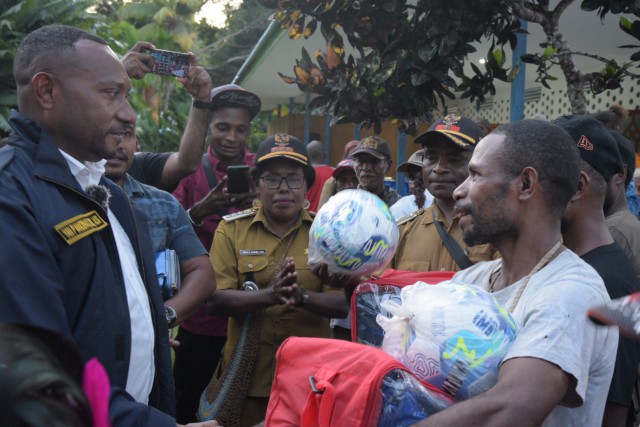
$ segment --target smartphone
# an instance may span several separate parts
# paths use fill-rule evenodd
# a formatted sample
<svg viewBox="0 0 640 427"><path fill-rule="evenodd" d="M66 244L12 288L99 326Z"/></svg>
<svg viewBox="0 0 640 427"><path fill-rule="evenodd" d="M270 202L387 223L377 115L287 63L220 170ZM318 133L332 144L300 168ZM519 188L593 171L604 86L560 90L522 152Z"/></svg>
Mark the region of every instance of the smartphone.
<svg viewBox="0 0 640 427"><path fill-rule="evenodd" d="M151 72L155 74L172 76L185 78L189 70L190 66L189 54L185 53L157 49L153 50L146 48L142 48L140 52L150 54L154 59L154 65Z"/></svg>
<svg viewBox="0 0 640 427"><path fill-rule="evenodd" d="M228 166L227 173L228 178L227 189L227 193L238 194L249 192L250 188L250 181L249 166L245 165L232 165Z"/></svg>

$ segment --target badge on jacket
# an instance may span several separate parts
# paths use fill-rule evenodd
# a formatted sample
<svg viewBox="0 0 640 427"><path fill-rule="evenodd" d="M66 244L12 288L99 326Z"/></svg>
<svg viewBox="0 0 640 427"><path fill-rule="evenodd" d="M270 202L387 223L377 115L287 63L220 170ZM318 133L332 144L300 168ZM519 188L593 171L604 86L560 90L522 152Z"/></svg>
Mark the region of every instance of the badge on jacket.
<svg viewBox="0 0 640 427"><path fill-rule="evenodd" d="M65 241L69 246L84 238L108 226L108 224L95 210L93 211L79 215L64 221L54 226L54 227L57 232Z"/></svg>

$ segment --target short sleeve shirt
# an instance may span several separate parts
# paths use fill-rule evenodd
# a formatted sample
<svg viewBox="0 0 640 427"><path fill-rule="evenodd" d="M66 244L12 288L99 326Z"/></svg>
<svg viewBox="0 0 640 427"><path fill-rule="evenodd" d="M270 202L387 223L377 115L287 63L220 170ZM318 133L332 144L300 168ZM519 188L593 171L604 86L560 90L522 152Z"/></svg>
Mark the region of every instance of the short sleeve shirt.
<svg viewBox="0 0 640 427"><path fill-rule="evenodd" d="M170 194L151 186L140 183L130 176L126 174L123 188L131 200L133 205L146 214L148 226L154 253L167 249L175 250L180 261L186 261L198 256L207 255L206 251L196 235L185 211L176 199Z"/></svg>
<svg viewBox="0 0 640 427"><path fill-rule="evenodd" d="M594 268L602 278L610 298L619 298L640 291L637 278L625 254L616 242L598 247L582 255L581 258ZM637 375L637 368L640 362L640 345L634 340L620 336L614 372L607 401L630 407L633 405L632 397Z"/></svg>
<svg viewBox="0 0 640 427"><path fill-rule="evenodd" d="M162 175L165 165L172 153L168 152L162 153L141 152L135 153L133 161L128 173L139 182L145 184L170 192L174 190L174 188L162 188L161 183Z"/></svg>
<svg viewBox="0 0 640 427"><path fill-rule="evenodd" d="M322 284L317 276L312 273L308 264L308 253L309 231L312 221L311 216L304 210L287 235L282 237L276 236L265 227L266 221L263 211L259 209L236 214L241 218L235 219L223 220L215 232L214 243L215 251L211 251L211 259L216 276L217 292L222 292L226 289L239 289L250 272L259 288L267 288L277 264L284 258L289 238L294 236L285 255L294 257L299 285L303 288L315 292L332 291L341 291ZM268 397L275 370L275 359L276 351L285 339L291 336L322 337L329 337L329 320L302 308L282 305L277 305L265 309L264 317L253 375L248 396ZM243 317L229 317L228 335L224 353L225 360L229 360L240 335Z"/></svg>
<svg viewBox="0 0 640 427"><path fill-rule="evenodd" d="M542 425L546 427L583 426L600 426L614 367L618 340L618 331L614 328L599 327L588 320L586 313L589 308L611 301L602 280L594 269L569 250L565 249L545 267L531 277L512 314L519 328L516 338L505 356L504 361L514 358L527 357L545 360L559 367L574 379L573 385L558 406L553 409ZM457 273L452 280L458 283L474 284L488 291L490 275L501 265L501 260L478 263ZM525 279L521 280L492 294L498 302L509 308Z"/></svg>
<svg viewBox="0 0 640 427"><path fill-rule="evenodd" d="M462 238L462 231L456 218L451 224L447 224L444 215L434 202L429 208L421 209L413 213L411 217L400 223L399 227L400 235L398 245L391 265L393 269L416 271L460 271L459 267L440 238L433 220L433 209L436 214L436 220L440 221L448 232L459 244L471 261L473 263L495 259L499 257L499 253L489 244L478 245L470 247L465 244Z"/></svg>
<svg viewBox="0 0 640 427"><path fill-rule="evenodd" d="M629 210L625 210L616 212L606 218L606 224L614 239L623 249L633 268L637 277L640 279L640 222Z"/></svg>
<svg viewBox="0 0 640 427"><path fill-rule="evenodd" d="M209 315L206 304L202 304L188 319L181 323L182 328L192 333L204 336L227 336L227 317ZM191 175L183 179L173 193L183 207L187 210L207 195L211 189L202 162L197 170ZM203 218L203 225L196 229L197 236L207 251L211 251L214 233L222 218L220 215L211 215ZM226 174L228 165L214 157L210 146L207 151L207 155L211 161L216 178L219 182ZM241 163L250 166L254 166L255 154L245 152ZM238 212L237 208L230 208L229 213Z"/></svg>

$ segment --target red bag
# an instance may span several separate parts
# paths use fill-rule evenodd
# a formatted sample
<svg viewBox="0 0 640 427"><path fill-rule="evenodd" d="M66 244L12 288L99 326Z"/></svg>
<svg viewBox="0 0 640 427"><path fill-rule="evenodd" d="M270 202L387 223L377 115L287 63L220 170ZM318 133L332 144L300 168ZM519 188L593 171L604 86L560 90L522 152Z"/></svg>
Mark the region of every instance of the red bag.
<svg viewBox="0 0 640 427"><path fill-rule="evenodd" d="M265 423L267 427L361 427L377 426L383 409L383 397L381 386L385 376L399 372L409 374L421 388L421 399L428 399L428 403L419 407L429 406L429 413L434 413L452 404L451 400L445 397L437 390L429 385L419 382L401 363L379 349L342 340L313 338L289 337L282 345L276 355L277 363Z"/></svg>
<svg viewBox="0 0 640 427"><path fill-rule="evenodd" d="M351 299L351 327L352 341L376 347L382 347L383 330L376 322L377 313L385 313L380 306L381 302L390 299L399 298L400 292L403 287L408 286L420 281L430 284L437 284L443 281L451 279L455 273L454 271L440 271L420 272L386 269L380 277L373 277L359 284L356 288Z"/></svg>

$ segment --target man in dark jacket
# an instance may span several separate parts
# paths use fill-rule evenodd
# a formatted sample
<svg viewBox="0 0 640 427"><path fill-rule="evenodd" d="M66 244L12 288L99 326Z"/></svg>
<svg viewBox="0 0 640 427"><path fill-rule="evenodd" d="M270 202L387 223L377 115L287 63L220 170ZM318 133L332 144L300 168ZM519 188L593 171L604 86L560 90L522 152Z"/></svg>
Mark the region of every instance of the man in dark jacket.
<svg viewBox="0 0 640 427"><path fill-rule="evenodd" d="M0 225L0 234L5 242L0 249L0 321L27 323L51 329L73 339L85 361L96 356L106 369L111 383L110 418L113 426L175 426L173 395L166 319L157 283L146 224L131 207L126 196L119 187L103 177L104 159L115 155L116 147L126 130L133 126L135 114L126 98L131 85L122 64L102 39L78 29L65 26L48 26L36 30L24 39L17 51L14 66L20 113L13 112L9 121L13 129L8 146L0 150L0 209L4 218Z"/></svg>

